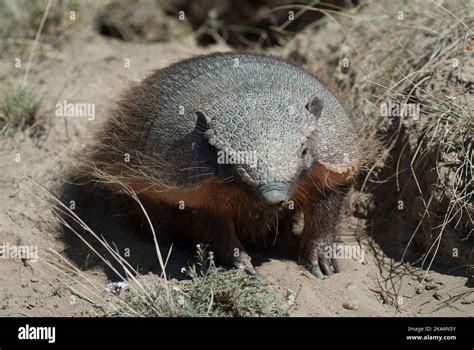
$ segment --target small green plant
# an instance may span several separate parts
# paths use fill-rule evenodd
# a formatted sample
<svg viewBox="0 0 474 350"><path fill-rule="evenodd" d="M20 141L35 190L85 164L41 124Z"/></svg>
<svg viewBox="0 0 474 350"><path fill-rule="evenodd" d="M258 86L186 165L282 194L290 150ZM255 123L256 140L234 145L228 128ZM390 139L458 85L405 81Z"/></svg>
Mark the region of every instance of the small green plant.
<svg viewBox="0 0 474 350"><path fill-rule="evenodd" d="M189 280L171 286L171 298L167 298L165 291L160 284L150 285L149 292L151 299L145 299L132 289L127 289L124 294L125 304L137 313L135 315L147 316L214 317L240 317L285 316L286 312L282 306L283 304L272 290L270 285L239 270L226 270L215 265L212 252L208 252L207 246L197 245L196 263L190 266L186 271ZM173 301L173 306L169 305L169 300ZM154 306L147 305L150 300Z"/></svg>
<svg viewBox="0 0 474 350"><path fill-rule="evenodd" d="M248 275L243 271L234 269L228 270L216 266L214 260L212 252L207 252L207 246L198 245L196 257L196 264L191 266L187 271L187 275L191 278L186 285L186 290L188 297L188 308L185 312L196 312L200 315L215 316L232 316L237 317L260 316L281 316L285 315L282 304L272 290L270 285L257 278Z"/></svg>
<svg viewBox="0 0 474 350"><path fill-rule="evenodd" d="M11 87L4 89L0 102L0 134L12 134L19 130L24 130L36 124L38 119L41 102L37 95L29 90L27 87Z"/></svg>

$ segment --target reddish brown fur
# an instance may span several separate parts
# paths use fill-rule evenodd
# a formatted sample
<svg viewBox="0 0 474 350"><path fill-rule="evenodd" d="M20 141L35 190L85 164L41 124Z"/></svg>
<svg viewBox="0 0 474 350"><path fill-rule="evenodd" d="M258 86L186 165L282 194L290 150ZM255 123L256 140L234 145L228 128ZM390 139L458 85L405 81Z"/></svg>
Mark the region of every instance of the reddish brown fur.
<svg viewBox="0 0 474 350"><path fill-rule="evenodd" d="M180 203L184 203L185 207L184 211L191 215L194 209L204 209L208 213L227 221L229 227L237 233L238 238L244 242L258 239L260 235L268 234L277 225L275 216L252 216L261 210L253 198L235 185L221 182L217 177L204 182L192 191L177 191L161 188L155 185L139 181L128 184L144 201L150 205L165 203L174 208L178 208ZM348 182L355 172L351 171L340 174L326 170L321 164L317 163L313 167L310 172L302 176L292 198L297 208L305 213L305 217L311 217L310 213L314 208L314 203L321 198L327 189L333 189L337 186ZM197 241L204 239L206 235L221 234L225 229L218 231L210 229L207 233L198 229L194 230L186 227L184 233ZM243 220L251 223L243 226L253 228L258 231L262 227L269 228L263 232L250 232L240 228ZM168 225L176 225L178 221L182 221L184 213L175 218L167 218ZM280 217L284 223L285 218ZM280 224L280 228L285 226Z"/></svg>

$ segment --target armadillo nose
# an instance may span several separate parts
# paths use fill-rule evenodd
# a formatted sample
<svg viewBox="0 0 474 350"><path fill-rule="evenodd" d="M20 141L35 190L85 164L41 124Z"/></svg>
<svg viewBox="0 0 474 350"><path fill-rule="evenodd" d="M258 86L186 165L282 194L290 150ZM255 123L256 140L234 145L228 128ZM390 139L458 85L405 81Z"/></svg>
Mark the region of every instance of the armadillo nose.
<svg viewBox="0 0 474 350"><path fill-rule="evenodd" d="M289 198L289 190L287 185L283 183L271 183L265 185L260 189L260 193L263 200L266 205L279 206L285 203Z"/></svg>

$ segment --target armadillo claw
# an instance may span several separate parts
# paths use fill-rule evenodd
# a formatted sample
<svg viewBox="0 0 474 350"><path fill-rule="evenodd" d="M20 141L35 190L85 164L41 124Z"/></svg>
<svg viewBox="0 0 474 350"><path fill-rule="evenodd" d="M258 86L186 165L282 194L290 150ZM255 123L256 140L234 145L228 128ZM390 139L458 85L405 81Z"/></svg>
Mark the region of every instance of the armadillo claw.
<svg viewBox="0 0 474 350"><path fill-rule="evenodd" d="M324 257L320 257L319 259L311 264L308 264L308 269L314 276L318 278L323 279L330 276L334 273L340 273L340 268L338 262L334 259L328 259Z"/></svg>
<svg viewBox="0 0 474 350"><path fill-rule="evenodd" d="M311 273L318 278L323 279L327 276L330 276L341 271L337 260L330 255L327 255L327 248L330 247L332 248L335 243L335 238L331 234L322 238L316 239L311 239L307 241L301 246L302 250L300 254L299 262L306 266Z"/></svg>
<svg viewBox="0 0 474 350"><path fill-rule="evenodd" d="M258 274L252 264L250 256L245 252L241 250L240 254L233 259L233 264L235 267L244 271L248 274L252 276L258 276Z"/></svg>
<svg viewBox="0 0 474 350"><path fill-rule="evenodd" d="M325 277L321 270L321 269L318 262L316 262L308 267L309 271L316 277L320 279L324 279Z"/></svg>
<svg viewBox="0 0 474 350"><path fill-rule="evenodd" d="M332 259L331 262L334 269L334 272L337 273L341 272L340 266L339 265L339 261L338 263L337 259Z"/></svg>

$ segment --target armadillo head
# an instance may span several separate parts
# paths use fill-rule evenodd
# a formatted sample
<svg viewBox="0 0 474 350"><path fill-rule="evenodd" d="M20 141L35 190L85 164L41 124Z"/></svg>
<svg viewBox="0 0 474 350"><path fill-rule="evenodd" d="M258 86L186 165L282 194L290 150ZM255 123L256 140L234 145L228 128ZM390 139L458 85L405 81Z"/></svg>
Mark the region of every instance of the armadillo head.
<svg viewBox="0 0 474 350"><path fill-rule="evenodd" d="M309 97L306 105L285 96L271 95L253 92L246 95L241 99L227 106L225 111L211 108L204 112L208 128L204 134L210 144L217 148L217 161L219 167L225 167L235 180L248 190L257 195L263 205L275 207L280 206L289 199L299 176L302 172L313 165L312 152L307 148L316 125L316 120L322 108L321 101L317 98Z"/></svg>

